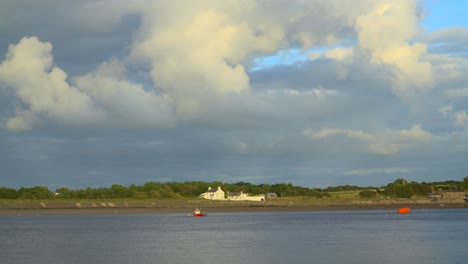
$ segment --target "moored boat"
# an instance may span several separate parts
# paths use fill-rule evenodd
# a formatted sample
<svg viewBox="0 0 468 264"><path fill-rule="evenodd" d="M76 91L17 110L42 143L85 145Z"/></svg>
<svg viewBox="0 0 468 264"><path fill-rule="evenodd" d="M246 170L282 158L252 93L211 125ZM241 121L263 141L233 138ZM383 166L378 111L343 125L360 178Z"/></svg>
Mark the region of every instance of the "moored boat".
<svg viewBox="0 0 468 264"><path fill-rule="evenodd" d="M208 215L206 213L201 211L201 208L200 210L197 206L197 209L196 207L193 213L193 216L196 217L200 217Z"/></svg>
<svg viewBox="0 0 468 264"><path fill-rule="evenodd" d="M397 212L400 214L409 214L410 212L410 208L406 207L401 207L403 208L399 208Z"/></svg>

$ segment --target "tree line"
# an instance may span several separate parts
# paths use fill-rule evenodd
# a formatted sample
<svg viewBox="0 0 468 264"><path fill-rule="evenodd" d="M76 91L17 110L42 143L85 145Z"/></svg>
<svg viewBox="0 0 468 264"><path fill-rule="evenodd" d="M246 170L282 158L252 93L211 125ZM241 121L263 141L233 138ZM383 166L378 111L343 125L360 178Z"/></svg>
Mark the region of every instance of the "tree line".
<svg viewBox="0 0 468 264"><path fill-rule="evenodd" d="M243 182L232 183L212 182L193 181L189 182L169 182L165 183L153 182L148 182L142 185L137 185L133 184L127 187L118 184L114 184L109 188L99 188L71 189L64 187L59 188L53 191L44 186L24 187L17 189L4 187L0 187L0 199L117 199L126 198L137 199L190 198L194 198L207 191L209 187L217 188L219 186L226 192L238 192L243 191L244 193L257 194L276 193L276 195L281 197L288 196L295 196L322 197L329 196L329 194L319 189L294 186L290 183L266 184L259 184L259 185Z"/></svg>
<svg viewBox="0 0 468 264"><path fill-rule="evenodd" d="M386 185L379 189L373 190L364 190L359 193L361 198L374 198L380 196L392 197L397 198L408 198L420 196L427 196L428 193L435 192L440 190L463 191L468 190L468 177L464 177L463 181L456 181L452 180L440 182L434 182L430 183L422 182L421 183L413 181L409 182L402 178L398 179L393 182Z"/></svg>
<svg viewBox="0 0 468 264"><path fill-rule="evenodd" d="M416 196L425 196L429 193L440 189L445 190L468 190L468 177L465 177L463 181L454 181L436 182L428 183L408 182L404 179L398 179L393 182L381 187L364 187L349 185L330 187L324 189L295 186L290 183L264 184L253 184L245 182L230 183L194 181L161 183L157 182L148 182L142 185L137 185L133 184L127 187L119 184L114 184L109 188L99 188L73 189L62 187L52 191L45 186L25 187L17 189L5 187L0 187L0 199L154 199L177 198L196 198L210 187L216 188L219 186L226 192L238 192L243 191L244 193L255 194L275 193L279 197L314 197L318 198L331 197L330 193L340 191L359 191L360 198L371 198L382 196L401 198L408 198Z"/></svg>

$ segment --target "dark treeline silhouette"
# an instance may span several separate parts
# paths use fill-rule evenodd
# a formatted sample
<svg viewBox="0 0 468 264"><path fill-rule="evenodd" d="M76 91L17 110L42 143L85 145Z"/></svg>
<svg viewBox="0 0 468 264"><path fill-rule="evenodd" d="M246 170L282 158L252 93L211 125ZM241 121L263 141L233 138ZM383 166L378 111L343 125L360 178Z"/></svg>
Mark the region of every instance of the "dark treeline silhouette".
<svg viewBox="0 0 468 264"><path fill-rule="evenodd" d="M382 196L402 198L409 198L415 196L425 196L430 192L438 190L468 190L468 177L465 177L463 181L455 181L451 180L443 182L422 183L414 182L408 182L404 179L399 179L385 186L379 187L364 187L349 185L330 187L324 189L295 186L290 183L264 184L253 184L244 182L230 183L193 181L189 182L169 182L165 183L149 182L139 186L133 184L128 187L116 184L114 184L109 188L101 188L71 189L63 187L53 191L44 186L27 187L16 189L4 187L0 187L0 199L152 199L175 198L192 198L197 197L211 187L215 188L219 186L226 192L238 192L243 191L244 193L257 194L275 193L279 197L314 197L318 198L331 197L330 192L351 191L359 191L360 198L373 198L378 196Z"/></svg>

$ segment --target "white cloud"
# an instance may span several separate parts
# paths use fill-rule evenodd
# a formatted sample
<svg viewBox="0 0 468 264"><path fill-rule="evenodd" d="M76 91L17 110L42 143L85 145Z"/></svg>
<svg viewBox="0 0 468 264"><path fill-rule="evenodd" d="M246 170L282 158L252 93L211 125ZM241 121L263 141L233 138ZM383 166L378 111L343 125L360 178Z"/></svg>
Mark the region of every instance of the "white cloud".
<svg viewBox="0 0 468 264"><path fill-rule="evenodd" d="M62 124L83 125L91 125L129 127L135 126L142 127L165 127L174 125L175 121L172 98L166 94L157 94L153 91L145 91L141 84L132 83L126 80L125 67L117 59L102 63L96 70L86 75L74 78L75 86L70 85L67 81L67 74L59 67L53 66L52 45L41 41L35 37L22 39L17 45L11 45L7 57L0 66L0 81L13 90L24 107L18 107L15 116L6 121L6 127L12 131L29 130L45 115L48 119Z"/></svg>
<svg viewBox="0 0 468 264"><path fill-rule="evenodd" d="M307 133L311 138L316 139L324 139L329 137L338 136L345 136L354 139L368 141L373 139L374 138L372 135L359 130L337 129L322 129L318 132L306 131L306 135Z"/></svg>
<svg viewBox="0 0 468 264"><path fill-rule="evenodd" d="M419 144L430 143L432 139L432 135L428 132L422 129L418 124L407 130L385 131L379 138L379 139L375 141L370 143L369 148L372 152L386 155L395 154L401 151L401 150L409 148Z"/></svg>
<svg viewBox="0 0 468 264"><path fill-rule="evenodd" d="M173 111L173 101L171 97L166 94L157 94L153 91L146 91L141 84L132 83L126 80L125 71L125 66L115 59L101 64L96 70L91 73L75 78L76 86L93 98L94 102L102 108L106 112L109 117L107 122L123 126L135 125L139 127L162 127L175 125L175 117Z"/></svg>
<svg viewBox="0 0 468 264"><path fill-rule="evenodd" d="M337 60L347 60L352 58L354 54L354 48L352 47L347 47L345 48L337 48L330 50L325 51L324 54L325 57L330 58Z"/></svg>
<svg viewBox="0 0 468 264"><path fill-rule="evenodd" d="M466 122L468 121L468 113L467 115L466 111L460 111L454 112L453 105L451 104L448 105L440 108L439 111L440 112L442 113L444 117L454 119L455 121L455 125L460 127L464 127Z"/></svg>
<svg viewBox="0 0 468 264"><path fill-rule="evenodd" d="M8 119L5 125L7 129L14 131L20 131L29 130L31 129L33 124L37 122L35 115L31 112L18 109L16 111L16 116L13 117Z"/></svg>
<svg viewBox="0 0 468 264"><path fill-rule="evenodd" d="M144 11L144 26L141 30L140 37L133 47L132 53L134 58L150 61L151 67L151 75L156 86L163 91L171 95L175 100L177 114L183 115L198 111L201 106L201 97L212 96L221 96L231 93L250 91L249 79L245 67L241 62L254 52L271 52L276 50L284 35L283 28L265 24L259 35L258 30L242 17L256 10L256 2L220 1L202 1L195 4L188 4L184 1L184 12L180 10L180 0L162 5L154 5ZM174 13L180 13L180 16L167 16ZM209 4L210 8L203 8L205 4Z"/></svg>
<svg viewBox="0 0 468 264"><path fill-rule="evenodd" d="M412 38L417 34L419 19L417 15L417 1L396 0L394 1L386 1L379 4L371 11L358 17L356 21L356 26L358 37L358 45L370 52L375 63L381 62L396 66L398 78L395 81L397 85L397 93L401 95L407 94L409 89L416 89L423 90L433 87L433 82L432 65L428 62L422 60L427 51L427 45L417 42L411 43Z"/></svg>
<svg viewBox="0 0 468 264"><path fill-rule="evenodd" d="M449 105L439 108L439 112L443 114L444 117L447 117L453 113L453 106L454 105L450 104Z"/></svg>
<svg viewBox="0 0 468 264"><path fill-rule="evenodd" d="M330 138L341 137L346 137L354 141L357 141L366 145L368 152L385 155L392 155L404 150L415 146L419 144L429 143L432 139L432 135L428 132L424 130L419 125L415 125L407 130L388 130L381 133L369 133L359 130L337 129L322 129L319 131L307 130L303 133L314 140L326 140ZM341 147L345 148L349 146L344 145Z"/></svg>
<svg viewBox="0 0 468 264"><path fill-rule="evenodd" d="M49 155L54 166L62 164L68 176L75 162L82 171L109 171L108 175L127 174L129 179L141 172L153 181L155 171L170 180L183 175L193 178L193 171L204 170L202 177L208 179L216 174L210 166L218 161L219 175L229 175L229 179L268 175L269 179L283 180L284 175L296 175L311 182L320 174L325 178L334 173L288 173L299 167L306 169L333 166L363 168L372 168L349 171L348 174L406 173L403 167L430 157L435 161L452 165L457 158L461 160L457 173L462 171L466 154L467 99L466 28L430 34L419 32L421 20L418 0L290 0L249 1L229 0L166 1L146 0L55 1L3 1L0 5L0 52L5 53L8 44L12 44L8 57L0 60L0 120L10 131L33 130L27 133L7 134L0 142L4 154L13 152L5 141L12 136L19 139L9 146L29 145L23 139L38 132L60 138L64 129L67 136L62 148L73 157L61 159L60 151L38 155L29 154L28 160L36 166L36 157ZM247 169L241 173L233 173L231 168L243 168L254 163L260 174ZM434 170L445 165L425 162L433 174L446 175ZM97 139L92 142L76 139L86 133ZM257 58L261 58L263 68L251 72ZM111 127L106 137L99 138L100 129ZM25 33L33 33L40 38L25 38L18 43ZM1 167L12 166L8 155ZM105 162L120 165L105 168ZM135 169L135 175L122 167ZM361 177L363 182L374 177ZM41 171L48 173L56 168Z"/></svg>
<svg viewBox="0 0 468 264"><path fill-rule="evenodd" d="M393 174L398 173L396 174L406 173L410 172L410 170L405 168L373 168L369 169L359 169L346 171L342 174L347 175L362 175L381 174Z"/></svg>
<svg viewBox="0 0 468 264"><path fill-rule="evenodd" d="M16 116L7 121L7 127L12 130L23 130L31 128L32 124L39 114L43 114L52 119L59 120L64 123L79 124L86 122L97 122L103 118L103 113L96 109L90 97L67 83L67 74L60 68L53 65L53 58L51 54L52 46L50 43L45 43L40 41L35 37L21 39L17 45L10 45L6 58L0 65L0 82L13 89L17 97L25 107L19 107Z"/></svg>
<svg viewBox="0 0 468 264"><path fill-rule="evenodd" d="M65 22L95 32L111 32L128 14L138 14L141 19L140 27L133 33L134 37L128 56L133 63L146 65L155 86L153 91L143 88L141 84L127 81L121 76L104 76L101 68L83 76L72 78L78 87L67 84L67 74L60 68L52 66L51 44L35 41L35 46L43 46L42 51L34 54L22 49L23 61L35 56L45 67L41 74L50 80L59 79L60 84L55 83L53 90L69 93L56 102L37 103L38 99L53 98L45 93L48 89L27 89L37 94L27 97L18 82L12 83L11 74L4 78L10 87L14 86L21 101L33 109L18 108L16 117L10 121L10 127L29 128L39 113L45 113L50 119L75 122L79 119L89 121L93 115L96 123L110 115L114 118L132 120L136 123L146 123L151 113L155 113L154 120L148 123L170 124L177 118L184 120L197 119L205 113L216 110L213 106L219 107L222 102L227 102L232 94L251 94L250 80L246 68L255 57L301 46L306 50L324 46L335 47L325 52L322 56L339 60L361 59L363 49L371 54L374 63L391 65L397 69L397 83L401 93L410 86L421 90L432 85L431 64L422 60L427 51L425 45L411 40L417 33L418 18L416 0L378 1L361 0L351 3L335 0L293 1L285 7L284 2L242 1L230 0L222 1L202 0L192 3L180 0L170 1L138 1L134 2L105 0L97 2L80 2L72 6L77 13L72 15L65 5L61 6L57 16L69 15L70 20ZM350 77L349 69L343 65L337 77L340 81ZM59 106L64 107L65 98L74 98L66 111L58 110ZM38 71L22 71L23 76L37 75ZM94 17L95 11L104 14ZM25 111L31 111L29 119ZM50 87L50 83L39 85ZM30 43L33 38L24 40ZM21 49L22 42L16 48ZM356 46L347 46L353 42ZM106 10L112 4L112 9Z"/></svg>
<svg viewBox="0 0 468 264"><path fill-rule="evenodd" d="M461 111L454 113L454 117L456 121L456 125L459 126L465 126L465 122L467 122L468 120L468 114L464 111Z"/></svg>
<svg viewBox="0 0 468 264"><path fill-rule="evenodd" d="M139 31L132 47L132 56L134 60L146 62L151 69L151 76L157 88L169 94L175 101L176 111L179 116L189 116L194 112L202 111L204 98L209 97L213 99L232 93L249 92L251 88L246 66L256 56L263 54L270 54L300 45L306 50L310 48L348 43L351 37L357 35L357 47L371 53L374 63L387 64L396 69L395 88L399 94L404 95L415 89L425 90L433 85L431 64L422 60L426 52L426 46L421 43L415 43L412 39L417 33L419 18L417 14L417 1L400 0L396 1L355 1L351 4L340 1L296 1L289 3L286 9L281 1L268 3L257 1L242 2L238 1L211 1L207 0L189 4L183 1L161 2L154 2L142 9L143 26ZM354 47L339 47L325 52L324 56L340 60L351 59L354 55ZM348 75L345 70L338 78L345 79ZM403 23L405 27L398 26Z"/></svg>
<svg viewBox="0 0 468 264"><path fill-rule="evenodd" d="M322 57L322 53L320 52L309 52L308 54L308 58L309 60L313 60L320 59Z"/></svg>
<svg viewBox="0 0 468 264"><path fill-rule="evenodd" d="M468 67L467 66L466 59L461 57L452 56L449 54L439 54L431 53L424 57L432 64L434 76L435 81L439 87L444 87L444 89L453 86L453 83L458 86L460 81L466 78L465 73Z"/></svg>

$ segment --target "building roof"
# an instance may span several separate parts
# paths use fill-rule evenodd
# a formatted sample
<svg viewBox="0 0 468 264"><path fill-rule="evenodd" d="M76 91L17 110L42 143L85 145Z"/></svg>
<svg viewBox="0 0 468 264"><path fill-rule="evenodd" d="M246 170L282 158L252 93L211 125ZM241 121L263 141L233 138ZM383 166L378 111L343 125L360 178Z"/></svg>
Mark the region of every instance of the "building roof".
<svg viewBox="0 0 468 264"><path fill-rule="evenodd" d="M207 191L205 192L208 193L213 193L219 191L217 190L222 191L222 190L220 187L216 188L209 187Z"/></svg>

